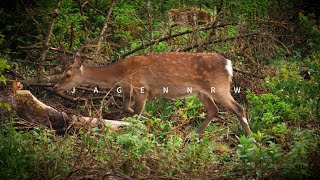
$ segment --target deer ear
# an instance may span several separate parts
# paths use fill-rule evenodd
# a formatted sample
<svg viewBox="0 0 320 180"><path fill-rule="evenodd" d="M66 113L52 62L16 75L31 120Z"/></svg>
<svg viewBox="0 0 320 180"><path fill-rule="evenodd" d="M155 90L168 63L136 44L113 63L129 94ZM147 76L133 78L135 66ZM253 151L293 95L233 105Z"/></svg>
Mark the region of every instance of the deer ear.
<svg viewBox="0 0 320 180"><path fill-rule="evenodd" d="M79 68L81 67L82 62L79 54L77 54L74 60L74 64Z"/></svg>

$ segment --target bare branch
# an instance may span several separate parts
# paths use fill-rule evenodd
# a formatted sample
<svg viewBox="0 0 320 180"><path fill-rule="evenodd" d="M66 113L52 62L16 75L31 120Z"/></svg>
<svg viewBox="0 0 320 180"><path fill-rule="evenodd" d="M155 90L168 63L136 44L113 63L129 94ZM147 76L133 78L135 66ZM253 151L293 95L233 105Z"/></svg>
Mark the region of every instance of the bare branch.
<svg viewBox="0 0 320 180"><path fill-rule="evenodd" d="M57 2L57 6L53 13L52 14L52 18L48 29L49 29L47 33L46 37L43 43L43 51L40 57L37 71L38 81L39 82L41 81L42 77L42 64L44 63L45 59L48 49L48 47L50 39L53 29L55 20L58 15L58 12L61 4L61 0L58 0Z"/></svg>
<svg viewBox="0 0 320 180"><path fill-rule="evenodd" d="M81 1L79 0L79 4L81 16L83 27L84 28L85 36L84 43L87 44L88 42L88 31L86 22L84 16L84 12L83 10L84 6L87 2L87 1L83 4L81 6Z"/></svg>
<svg viewBox="0 0 320 180"><path fill-rule="evenodd" d="M149 43L143 44L123 54L118 57L120 59L124 58L129 55L134 53L151 45L164 41L187 34L197 31L200 31L209 30L213 28L219 28L231 25L234 25L234 23L229 23L231 24L225 24L219 25L212 27L212 25L210 26L199 28L198 28L191 30L187 30L183 32L178 33L164 37L155 40L151 40Z"/></svg>
<svg viewBox="0 0 320 180"><path fill-rule="evenodd" d="M259 34L257 33L250 33L252 34L241 35L237 36L224 39L215 40L204 43L203 46L205 46L211 44L219 43L229 41L231 41L238 38L242 38L255 35ZM195 44L197 45L193 45L189 47L179 50L179 51L184 52L189 51L191 50L199 47L199 45Z"/></svg>
<svg viewBox="0 0 320 180"><path fill-rule="evenodd" d="M257 75L247 72L246 72L237 68L233 68L234 71L239 73L247 75L255 78L263 79L266 77Z"/></svg>
<svg viewBox="0 0 320 180"><path fill-rule="evenodd" d="M115 5L115 0L113 0L108 12L107 16L104 22L103 28L102 28L100 33L99 36L97 44L97 48L95 53L96 55L97 58L100 50L101 44L101 42L102 38L108 26L108 22L109 23L113 8Z"/></svg>

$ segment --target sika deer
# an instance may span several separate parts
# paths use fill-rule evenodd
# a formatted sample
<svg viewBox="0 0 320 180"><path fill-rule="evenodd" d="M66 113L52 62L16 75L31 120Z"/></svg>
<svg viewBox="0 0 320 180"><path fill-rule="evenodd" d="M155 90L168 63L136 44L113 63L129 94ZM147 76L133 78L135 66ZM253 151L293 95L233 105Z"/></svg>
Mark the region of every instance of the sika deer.
<svg viewBox="0 0 320 180"><path fill-rule="evenodd" d="M199 134L203 134L204 130L218 111L218 109L214 101L218 102L236 115L248 136L251 132L243 108L232 98L230 91L230 85L233 73L231 61L216 53L162 53L138 56L134 56L120 62L103 67L90 67L83 65L79 55L76 56L73 64L66 69L62 77L54 87L58 91L67 90L83 84L97 85L108 88L114 88L118 86L118 90L124 91L124 109L129 112L136 114L140 114L145 106L146 99L152 97L177 98L192 95L197 95L208 113L198 131Z"/></svg>

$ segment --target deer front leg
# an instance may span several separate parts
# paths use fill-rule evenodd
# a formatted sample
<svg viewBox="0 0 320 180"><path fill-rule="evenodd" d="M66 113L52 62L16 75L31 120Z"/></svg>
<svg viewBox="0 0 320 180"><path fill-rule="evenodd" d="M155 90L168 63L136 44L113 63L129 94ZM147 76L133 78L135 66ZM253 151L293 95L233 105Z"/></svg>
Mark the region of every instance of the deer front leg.
<svg viewBox="0 0 320 180"><path fill-rule="evenodd" d="M146 102L147 96L146 94L138 94L136 95L135 95L134 99L135 103L133 107L134 113L135 114L141 115L141 113L144 108Z"/></svg>
<svg viewBox="0 0 320 180"><path fill-rule="evenodd" d="M135 102L131 96L130 95L126 95L125 93L124 98L123 107L124 111L129 113L133 115L134 114L134 110L131 108L135 103Z"/></svg>
<svg viewBox="0 0 320 180"><path fill-rule="evenodd" d="M198 96L203 105L207 112L207 115L205 119L202 123L198 130L198 133L200 136L203 135L205 129L210 123L212 119L218 111L218 109L216 105L212 99L208 96L202 93L199 93Z"/></svg>

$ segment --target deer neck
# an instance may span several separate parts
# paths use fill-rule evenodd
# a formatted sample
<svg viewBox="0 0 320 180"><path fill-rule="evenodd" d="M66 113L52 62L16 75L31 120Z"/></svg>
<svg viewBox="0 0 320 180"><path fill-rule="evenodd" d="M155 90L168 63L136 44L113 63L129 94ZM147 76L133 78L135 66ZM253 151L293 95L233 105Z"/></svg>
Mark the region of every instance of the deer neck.
<svg viewBox="0 0 320 180"><path fill-rule="evenodd" d="M111 88L116 84L118 83L125 77L123 69L120 64L113 64L108 66L102 67L92 67L84 66L82 65L80 70L83 78L83 84L96 85L107 88Z"/></svg>

